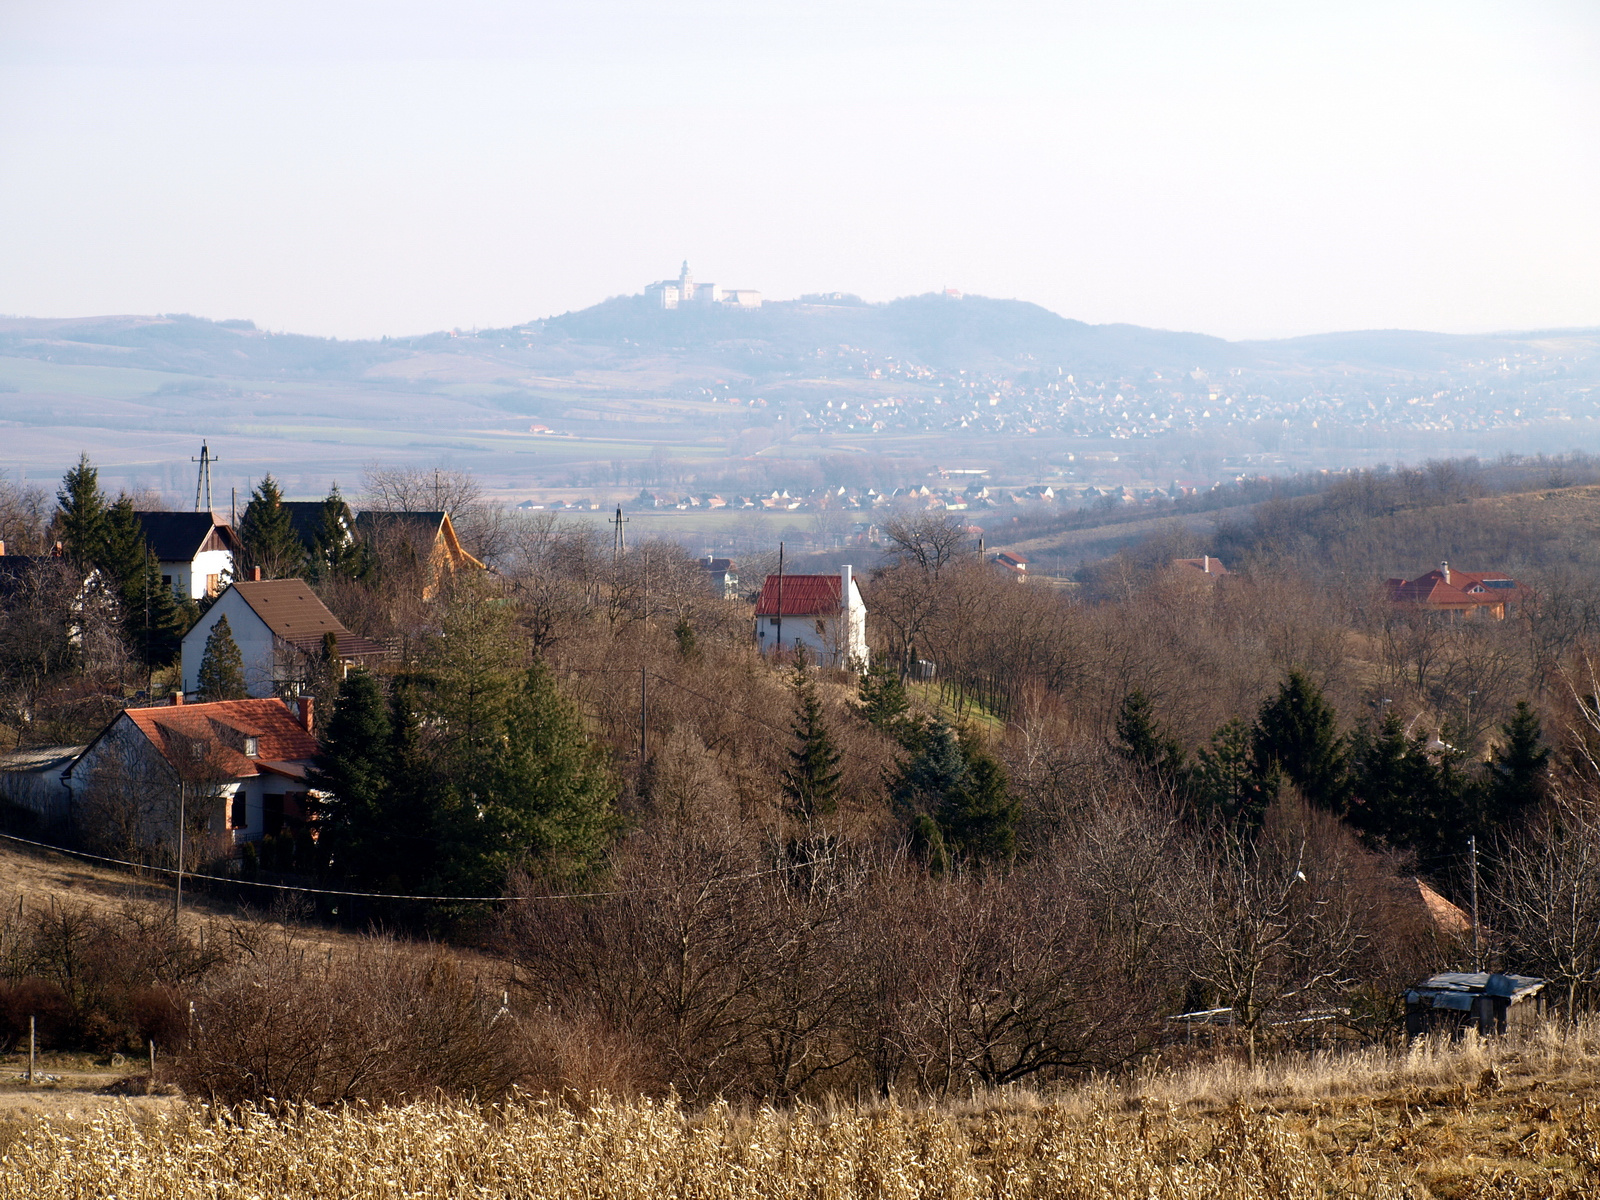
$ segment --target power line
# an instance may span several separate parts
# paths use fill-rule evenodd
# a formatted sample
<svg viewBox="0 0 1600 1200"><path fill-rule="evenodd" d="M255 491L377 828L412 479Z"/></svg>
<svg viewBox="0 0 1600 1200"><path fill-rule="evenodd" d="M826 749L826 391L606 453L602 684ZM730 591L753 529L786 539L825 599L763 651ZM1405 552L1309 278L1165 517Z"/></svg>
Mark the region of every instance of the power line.
<svg viewBox="0 0 1600 1200"><path fill-rule="evenodd" d="M271 883L184 871L183 877L243 886L318 895L395 900L446 902L520 902L606 898L615 898L666 890L666 886L626 890L578 893L556 893L518 896L470 896L376 893ZM174 869L113 858L53 845L0 832L2 839L69 856L169 875L179 874ZM724 878L718 882L729 883L740 882L793 870L792 864ZM830 858L815 862L832 862Z"/></svg>

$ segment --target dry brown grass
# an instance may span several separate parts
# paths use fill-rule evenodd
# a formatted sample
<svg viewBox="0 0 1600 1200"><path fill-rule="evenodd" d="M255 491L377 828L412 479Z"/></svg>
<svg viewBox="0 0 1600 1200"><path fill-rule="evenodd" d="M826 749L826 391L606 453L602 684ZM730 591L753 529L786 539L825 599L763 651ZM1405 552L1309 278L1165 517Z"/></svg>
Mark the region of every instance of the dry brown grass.
<svg viewBox="0 0 1600 1200"><path fill-rule="evenodd" d="M425 1102L384 1109L183 1110L159 1119L107 1112L81 1124L41 1123L13 1131L0 1170L0 1197L314 1197L323 1200L434 1196L576 1198L719 1197L1090 1198L1416 1197L1580 1197L1600 1190L1600 1122L1591 1111L1600 1074L1600 1023L1505 1041L1275 1060L1257 1067L1211 1064L1046 1095L1009 1091L942 1105L829 1106L741 1111L722 1105L691 1113L670 1102L601 1100L580 1109L532 1099L494 1107Z"/></svg>

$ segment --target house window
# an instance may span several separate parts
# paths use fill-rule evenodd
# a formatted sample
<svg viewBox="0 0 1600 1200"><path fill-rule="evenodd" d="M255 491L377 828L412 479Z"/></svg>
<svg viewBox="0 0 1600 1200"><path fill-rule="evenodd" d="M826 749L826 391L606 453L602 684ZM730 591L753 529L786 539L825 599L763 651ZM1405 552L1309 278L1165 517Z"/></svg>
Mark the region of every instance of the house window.
<svg viewBox="0 0 1600 1200"><path fill-rule="evenodd" d="M164 586L169 588L173 588L173 576L164 573L161 578Z"/></svg>
<svg viewBox="0 0 1600 1200"><path fill-rule="evenodd" d="M780 618L776 617L770 617L769 620L769 624L773 626L778 626L780 623Z"/></svg>
<svg viewBox="0 0 1600 1200"><path fill-rule="evenodd" d="M825 623L822 619L815 622L815 631L820 636L825 633Z"/></svg>
<svg viewBox="0 0 1600 1200"><path fill-rule="evenodd" d="M221 591L221 575L216 573L206 575L206 595L214 597Z"/></svg>
<svg viewBox="0 0 1600 1200"><path fill-rule="evenodd" d="M254 758L258 756L259 752L259 747L258 738L254 736L247 736L244 740L244 754L248 757Z"/></svg>
<svg viewBox="0 0 1600 1200"><path fill-rule="evenodd" d="M285 813L285 797L281 794L263 796L263 819L264 833L269 837L278 835L284 827Z"/></svg>
<svg viewBox="0 0 1600 1200"><path fill-rule="evenodd" d="M245 829L248 825L248 814L247 795L241 787L231 798L229 821L229 829Z"/></svg>

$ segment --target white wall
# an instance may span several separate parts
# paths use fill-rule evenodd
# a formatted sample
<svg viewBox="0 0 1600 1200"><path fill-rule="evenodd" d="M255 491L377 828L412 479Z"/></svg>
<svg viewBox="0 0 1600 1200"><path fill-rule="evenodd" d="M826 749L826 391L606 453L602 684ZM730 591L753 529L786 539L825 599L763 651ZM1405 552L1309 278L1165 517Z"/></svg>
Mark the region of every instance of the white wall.
<svg viewBox="0 0 1600 1200"><path fill-rule="evenodd" d="M227 576L233 569L233 560L231 552L224 550L212 550L198 553L192 562L181 560L164 560L160 562L161 573L165 576L170 576L174 592L181 598L198 600L206 596L206 582L209 575Z"/></svg>
<svg viewBox="0 0 1600 1200"><path fill-rule="evenodd" d="M254 698L266 698L275 695L275 639L271 632L234 588L229 588L183 638L181 656L184 694L189 697L198 691L198 673L203 659L206 642L212 628L221 617L227 617L233 639L241 651L247 696Z"/></svg>

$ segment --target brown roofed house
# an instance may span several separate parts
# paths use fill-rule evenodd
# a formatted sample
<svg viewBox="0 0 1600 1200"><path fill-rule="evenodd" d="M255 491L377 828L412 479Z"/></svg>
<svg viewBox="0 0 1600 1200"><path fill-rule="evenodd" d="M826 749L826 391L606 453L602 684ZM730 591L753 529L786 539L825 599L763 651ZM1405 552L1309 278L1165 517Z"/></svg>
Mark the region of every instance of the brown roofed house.
<svg viewBox="0 0 1600 1200"><path fill-rule="evenodd" d="M1171 564L1173 568L1187 576L1196 573L1209 579L1214 579L1231 574L1219 559L1212 556L1203 556L1198 558L1174 559Z"/></svg>
<svg viewBox="0 0 1600 1200"><path fill-rule="evenodd" d="M337 665L378 660L390 653L385 645L352 633L332 614L302 579L241 581L230 586L183 639L181 656L184 694L193 696L198 690L198 676L208 637L218 620L226 615L232 637L241 652L247 695L254 697L297 694L331 641Z"/></svg>
<svg viewBox="0 0 1600 1200"><path fill-rule="evenodd" d="M468 568L487 570L486 565L462 548L449 513L441 511L407 511L365 510L355 518L356 534L369 544L381 563L402 555L420 567L422 599L431 600L446 577Z"/></svg>
<svg viewBox="0 0 1600 1200"><path fill-rule="evenodd" d="M1453 568L1446 560L1435 570L1413 580L1389 579L1385 584L1391 603L1431 611L1470 615L1481 612L1499 620L1504 620L1509 606L1525 603L1531 596L1531 591L1501 572L1473 572Z"/></svg>

